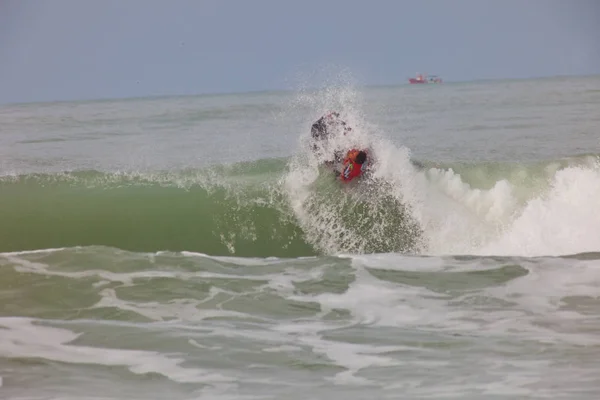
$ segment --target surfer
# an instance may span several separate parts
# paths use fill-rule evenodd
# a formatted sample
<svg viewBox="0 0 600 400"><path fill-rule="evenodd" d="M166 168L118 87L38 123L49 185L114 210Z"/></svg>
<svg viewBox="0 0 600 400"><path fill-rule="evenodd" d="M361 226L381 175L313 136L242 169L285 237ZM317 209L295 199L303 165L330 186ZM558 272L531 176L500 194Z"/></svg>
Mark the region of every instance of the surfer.
<svg viewBox="0 0 600 400"><path fill-rule="evenodd" d="M340 112L334 111L325 114L312 124L311 129L311 148L314 153L321 156L328 154L322 164L330 168L335 173L336 177L340 177L342 181L348 182L362 175L368 168L372 161L367 149L359 150L353 149L347 152L345 159L344 156L344 150L338 148L332 151L328 144L329 140L341 134L346 135L353 130L340 116ZM419 170L425 170L425 165L421 162L411 158L410 163Z"/></svg>
<svg viewBox="0 0 600 400"><path fill-rule="evenodd" d="M352 181L352 180L361 176L365 173L369 165L368 154L366 151L362 150L353 149L348 151L343 163L341 172L339 172L339 176L342 181L346 183Z"/></svg>
<svg viewBox="0 0 600 400"><path fill-rule="evenodd" d="M338 148L332 151L332 156L327 156L323 164L333 170L334 174L344 182L349 182L358 177L362 176L367 169L370 162L367 150L362 150L352 149L346 152L344 158L344 150ZM339 112L328 112L311 125L312 151L318 154L328 153L332 150L327 149L330 140L340 135L346 135L353 130L345 121L340 118Z"/></svg>

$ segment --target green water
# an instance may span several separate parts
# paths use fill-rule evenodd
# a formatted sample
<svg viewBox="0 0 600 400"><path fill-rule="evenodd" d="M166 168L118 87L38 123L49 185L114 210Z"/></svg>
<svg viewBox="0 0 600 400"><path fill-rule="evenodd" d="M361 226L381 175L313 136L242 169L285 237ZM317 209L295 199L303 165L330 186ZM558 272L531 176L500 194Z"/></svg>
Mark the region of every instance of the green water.
<svg viewBox="0 0 600 400"><path fill-rule="evenodd" d="M598 77L589 77L364 89L333 88L323 93L279 93L1 106L0 116L0 399L315 399L428 398L501 399L527 398L596 399L600 391L598 378L600 286L600 215L596 210L600 193ZM367 146L374 156L372 174L353 185L342 185L305 149L310 126L325 110L338 109L355 129L341 146Z"/></svg>

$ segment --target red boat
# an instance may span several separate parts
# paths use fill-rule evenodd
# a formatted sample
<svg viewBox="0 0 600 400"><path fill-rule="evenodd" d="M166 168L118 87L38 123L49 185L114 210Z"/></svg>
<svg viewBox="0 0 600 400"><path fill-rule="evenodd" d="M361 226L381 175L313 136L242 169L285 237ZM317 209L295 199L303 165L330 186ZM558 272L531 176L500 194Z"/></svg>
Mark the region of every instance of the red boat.
<svg viewBox="0 0 600 400"><path fill-rule="evenodd" d="M417 78L409 78L409 83L414 84L439 83L443 82L442 81L442 79L436 76L427 77L422 74L417 74Z"/></svg>

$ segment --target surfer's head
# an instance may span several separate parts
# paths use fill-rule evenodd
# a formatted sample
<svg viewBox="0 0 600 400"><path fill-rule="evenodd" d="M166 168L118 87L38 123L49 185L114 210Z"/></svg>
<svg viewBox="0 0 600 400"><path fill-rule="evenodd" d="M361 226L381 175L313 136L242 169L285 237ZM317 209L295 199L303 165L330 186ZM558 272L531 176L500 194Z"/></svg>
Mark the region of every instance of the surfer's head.
<svg viewBox="0 0 600 400"><path fill-rule="evenodd" d="M354 162L360 165L364 164L366 160L367 156L366 152L362 151L359 151L354 158Z"/></svg>
<svg viewBox="0 0 600 400"><path fill-rule="evenodd" d="M364 164L367 158L367 154L365 151L353 149L354 150L350 150L347 154L347 159L355 163L360 165Z"/></svg>

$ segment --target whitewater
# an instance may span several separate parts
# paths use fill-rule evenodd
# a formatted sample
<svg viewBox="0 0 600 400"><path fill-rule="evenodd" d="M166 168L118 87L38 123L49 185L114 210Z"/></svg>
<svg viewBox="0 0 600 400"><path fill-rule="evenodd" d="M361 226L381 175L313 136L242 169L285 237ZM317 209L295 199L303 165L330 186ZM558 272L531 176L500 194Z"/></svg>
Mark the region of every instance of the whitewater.
<svg viewBox="0 0 600 400"><path fill-rule="evenodd" d="M597 371L600 366L600 214L597 209L600 188L600 77L576 77L365 88L339 80L323 89L225 95L3 105L0 110L0 393L6 399L136 398L213 399L264 398L446 398L479 399L537 398L596 399L600 394ZM368 148L373 156L372 175L344 186L320 165L323 160L307 149L311 123L330 110L337 110L353 129L349 135L335 139L331 146Z"/></svg>

